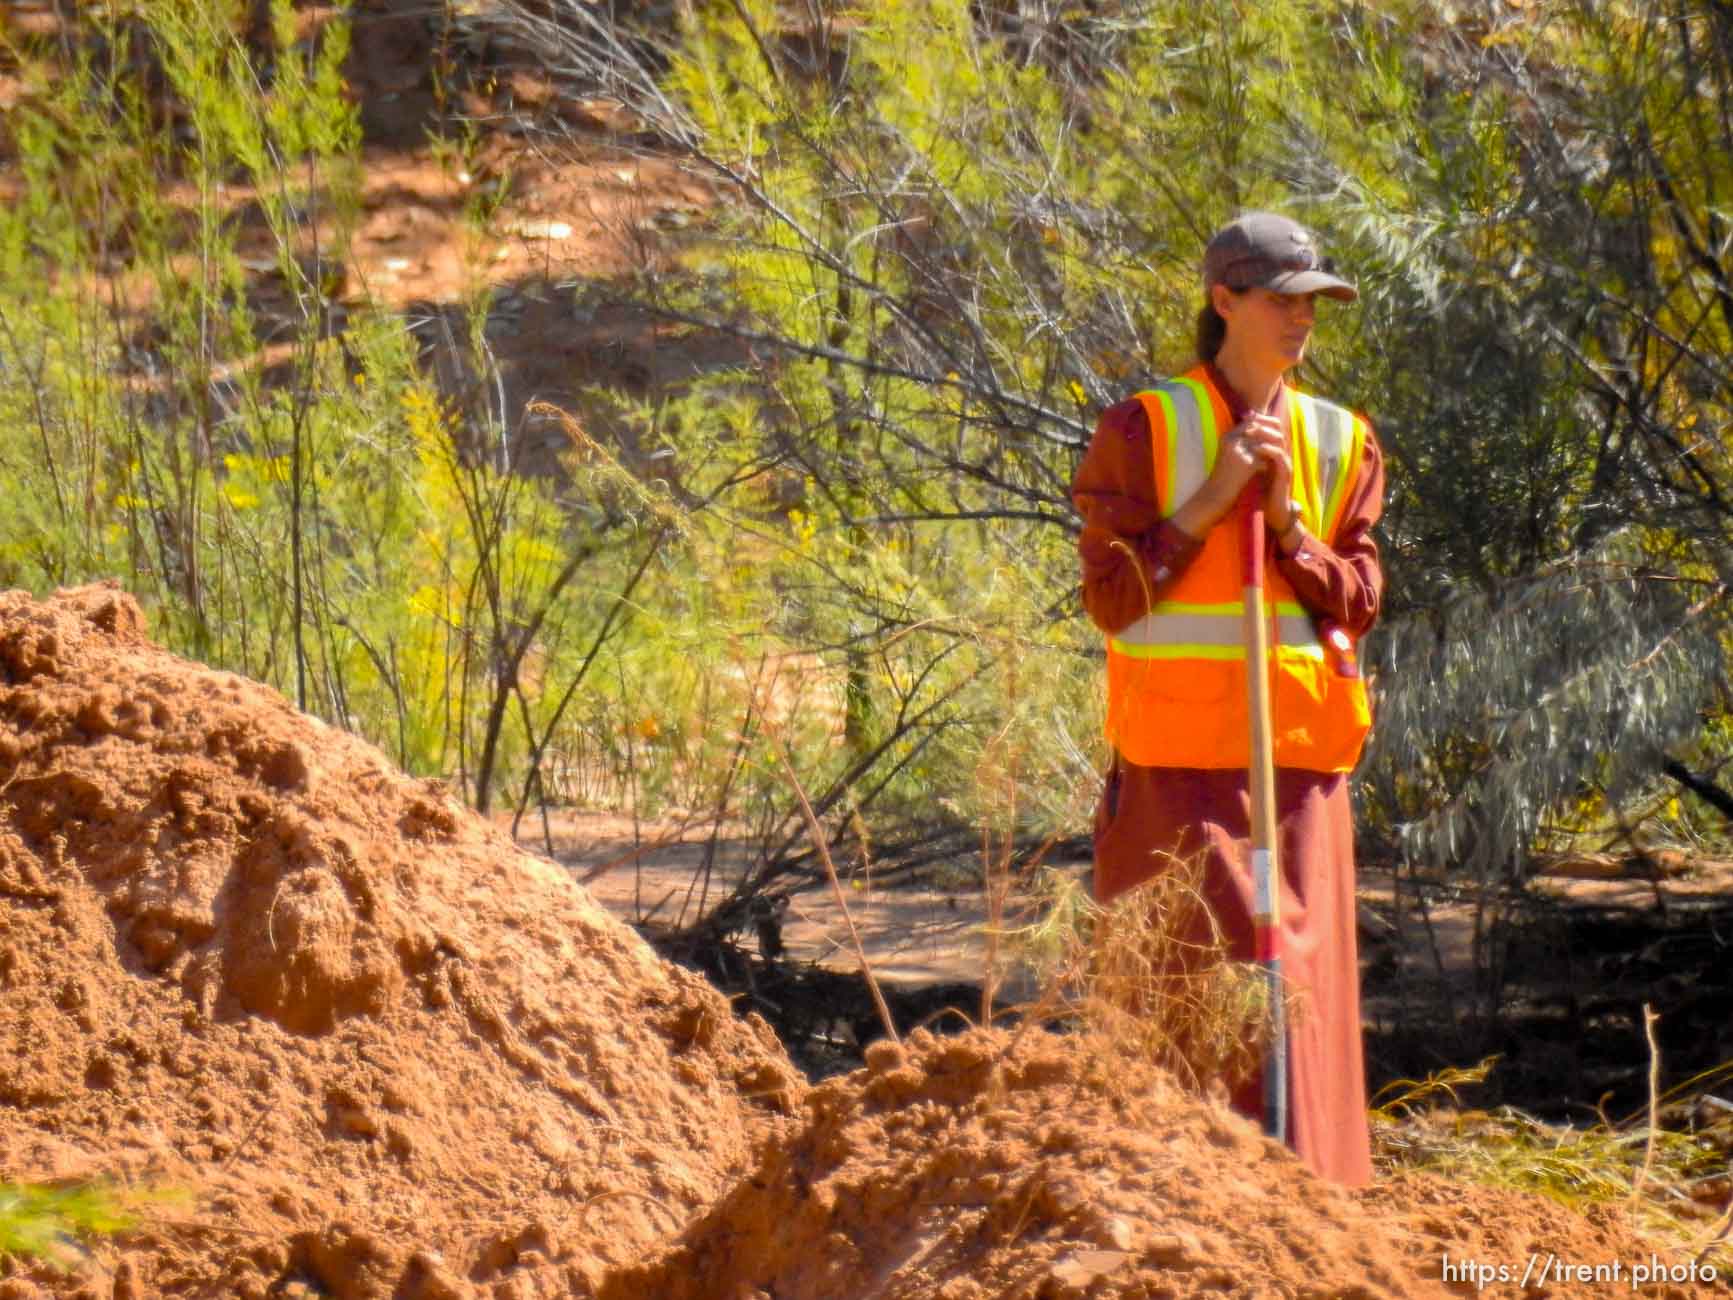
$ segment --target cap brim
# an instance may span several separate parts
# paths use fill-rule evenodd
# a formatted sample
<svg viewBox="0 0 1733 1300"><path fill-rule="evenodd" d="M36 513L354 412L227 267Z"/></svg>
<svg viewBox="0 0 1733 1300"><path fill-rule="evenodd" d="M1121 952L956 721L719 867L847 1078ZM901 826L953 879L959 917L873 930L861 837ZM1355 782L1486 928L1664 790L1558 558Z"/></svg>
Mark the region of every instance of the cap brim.
<svg viewBox="0 0 1733 1300"><path fill-rule="evenodd" d="M1265 283L1264 287L1283 294L1300 294L1316 292L1341 301L1354 301L1358 297L1357 289L1351 284L1331 274L1321 271L1301 271L1280 274Z"/></svg>

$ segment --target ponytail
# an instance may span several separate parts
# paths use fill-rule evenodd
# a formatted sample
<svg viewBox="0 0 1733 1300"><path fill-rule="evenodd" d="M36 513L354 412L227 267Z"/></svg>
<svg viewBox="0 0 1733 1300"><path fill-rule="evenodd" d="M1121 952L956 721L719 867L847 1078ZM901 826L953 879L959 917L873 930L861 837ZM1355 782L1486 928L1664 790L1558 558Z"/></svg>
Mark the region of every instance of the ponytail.
<svg viewBox="0 0 1733 1300"><path fill-rule="evenodd" d="M1196 350L1200 361L1213 364L1225 339L1226 322L1207 299L1197 316L1195 339Z"/></svg>
<svg viewBox="0 0 1733 1300"><path fill-rule="evenodd" d="M1214 363L1225 340L1227 329L1226 321L1214 308L1210 292L1206 287L1206 297L1196 319L1195 345L1199 360L1208 363ZM1229 292L1238 297L1247 292L1247 288L1228 285Z"/></svg>

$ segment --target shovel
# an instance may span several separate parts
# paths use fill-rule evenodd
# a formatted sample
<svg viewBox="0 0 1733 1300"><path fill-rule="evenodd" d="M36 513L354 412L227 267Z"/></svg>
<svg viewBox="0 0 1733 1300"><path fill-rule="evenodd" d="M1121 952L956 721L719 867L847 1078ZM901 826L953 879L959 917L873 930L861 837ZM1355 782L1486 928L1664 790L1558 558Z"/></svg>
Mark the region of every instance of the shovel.
<svg viewBox="0 0 1733 1300"><path fill-rule="evenodd" d="M1249 769L1251 863L1254 888L1254 957L1265 975L1269 1044L1264 1060L1263 1119L1265 1133L1285 1143L1287 1139L1287 1048L1279 924L1280 888L1269 672L1269 627L1264 599L1265 523L1261 477L1247 487L1243 501L1241 544L1244 622L1250 734Z"/></svg>

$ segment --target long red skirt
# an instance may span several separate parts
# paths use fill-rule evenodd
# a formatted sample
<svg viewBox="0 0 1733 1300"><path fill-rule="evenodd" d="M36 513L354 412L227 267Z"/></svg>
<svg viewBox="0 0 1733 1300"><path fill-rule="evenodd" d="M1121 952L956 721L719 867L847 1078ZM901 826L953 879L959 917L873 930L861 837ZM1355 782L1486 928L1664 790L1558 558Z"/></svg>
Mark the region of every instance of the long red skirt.
<svg viewBox="0 0 1733 1300"><path fill-rule="evenodd" d="M1352 822L1346 776L1278 768L1276 782L1279 839L1281 943L1284 976L1298 995L1298 1009L1289 1022L1290 1143L1303 1161L1319 1175L1347 1185L1365 1185L1371 1178L1359 997ZM1249 794L1245 772L1139 767L1120 761L1110 778L1096 819L1094 891L1103 903L1159 872L1167 854L1183 857L1205 853L1203 892L1236 960L1253 961L1253 884L1249 863ZM1262 1080L1254 1077L1233 1090L1234 1109L1262 1121Z"/></svg>

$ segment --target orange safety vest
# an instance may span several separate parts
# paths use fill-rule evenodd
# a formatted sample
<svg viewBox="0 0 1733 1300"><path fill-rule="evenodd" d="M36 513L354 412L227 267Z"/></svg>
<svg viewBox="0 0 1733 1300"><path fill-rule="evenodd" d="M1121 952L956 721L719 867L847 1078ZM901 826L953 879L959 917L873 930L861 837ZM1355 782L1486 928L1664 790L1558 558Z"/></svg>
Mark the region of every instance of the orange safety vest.
<svg viewBox="0 0 1733 1300"><path fill-rule="evenodd" d="M1108 735L1118 752L1135 765L1241 770L1249 766L1249 726L1238 529L1224 520L1207 537L1200 552L1143 617L1108 638ZM1353 769L1370 725L1369 699L1354 662L1352 638L1334 628L1327 639L1274 565L1265 570L1265 598L1269 609L1274 755L1276 766L1341 773ZM1200 367L1139 396L1149 419L1159 511L1167 519L1201 487L1214 467L1219 433L1232 426L1227 405ZM1289 434L1294 470L1293 493L1310 534L1333 543L1350 489L1357 478L1368 434L1366 421L1343 408L1288 388Z"/></svg>

